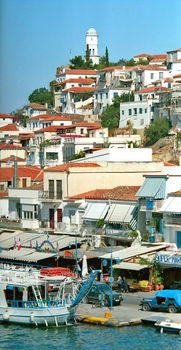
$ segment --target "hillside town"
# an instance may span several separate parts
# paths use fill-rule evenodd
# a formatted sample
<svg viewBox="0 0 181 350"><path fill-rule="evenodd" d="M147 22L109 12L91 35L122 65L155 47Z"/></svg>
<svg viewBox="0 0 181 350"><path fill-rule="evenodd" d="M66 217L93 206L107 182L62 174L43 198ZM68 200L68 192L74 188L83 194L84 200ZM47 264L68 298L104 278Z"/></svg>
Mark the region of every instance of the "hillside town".
<svg viewBox="0 0 181 350"><path fill-rule="evenodd" d="M53 88L53 106L31 102L21 108L22 121L16 113L0 114L0 260L2 264L8 265L12 263L22 265L62 267L69 267L71 271L81 275L87 274L93 268L101 269L105 279L109 277L111 263L115 282L121 274L130 281L130 289L149 291L169 286L172 282L181 280L181 159L180 155L181 127L181 47L160 54L146 53L135 54L132 59L133 65L112 65L99 69L93 69L100 64L98 32L92 27L86 32L85 46L89 51L89 58L93 64L93 68L74 69L69 65L56 67ZM167 136L150 146L145 146L145 131L155 120L169 120L170 126ZM105 111L112 106L115 100L126 95L127 99L119 102L118 126L112 129L101 121ZM87 261L87 271L83 270L84 256ZM111 120L116 116L112 113Z"/></svg>

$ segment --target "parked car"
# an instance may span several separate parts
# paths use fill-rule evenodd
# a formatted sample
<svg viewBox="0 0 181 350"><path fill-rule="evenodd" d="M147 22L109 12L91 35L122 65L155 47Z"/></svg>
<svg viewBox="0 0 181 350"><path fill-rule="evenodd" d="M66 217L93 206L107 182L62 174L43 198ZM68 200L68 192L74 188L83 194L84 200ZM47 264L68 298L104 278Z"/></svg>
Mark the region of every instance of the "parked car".
<svg viewBox="0 0 181 350"><path fill-rule="evenodd" d="M95 283L94 283L87 295L85 299L86 302L88 303L99 304L103 306L109 306L111 301L111 289L109 285L105 283L97 282ZM123 299L122 296L122 294L113 290L112 293L112 299L113 305L120 305Z"/></svg>
<svg viewBox="0 0 181 350"><path fill-rule="evenodd" d="M169 289L176 290L174 289L181 290L181 281L176 281L172 282L169 286Z"/></svg>
<svg viewBox="0 0 181 350"><path fill-rule="evenodd" d="M171 313L175 313L179 311L181 311L181 291L177 290L163 290L156 293L155 293L154 297L146 298L143 299L140 304L142 306L142 310L145 311L156 310L161 311L165 311Z"/></svg>

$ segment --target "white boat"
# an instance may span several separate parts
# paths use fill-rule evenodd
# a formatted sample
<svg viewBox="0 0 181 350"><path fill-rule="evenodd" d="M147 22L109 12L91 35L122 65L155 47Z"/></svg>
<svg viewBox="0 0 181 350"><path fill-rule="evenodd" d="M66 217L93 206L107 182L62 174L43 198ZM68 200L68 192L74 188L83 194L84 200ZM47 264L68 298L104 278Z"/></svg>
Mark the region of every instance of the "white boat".
<svg viewBox="0 0 181 350"><path fill-rule="evenodd" d="M165 320L163 321L158 321L155 323L155 327L160 330L160 333L167 332L172 332L176 333L181 334L181 322L177 322L169 320Z"/></svg>
<svg viewBox="0 0 181 350"><path fill-rule="evenodd" d="M92 271L90 275L87 279L78 281L76 278L61 276L41 276L38 271L13 271L9 270L3 271L1 269L0 276L0 321L8 323L18 323L38 326L43 325L47 327L53 325L58 327L61 324L73 323L75 320L75 316L76 308L83 299L91 287L99 271Z"/></svg>

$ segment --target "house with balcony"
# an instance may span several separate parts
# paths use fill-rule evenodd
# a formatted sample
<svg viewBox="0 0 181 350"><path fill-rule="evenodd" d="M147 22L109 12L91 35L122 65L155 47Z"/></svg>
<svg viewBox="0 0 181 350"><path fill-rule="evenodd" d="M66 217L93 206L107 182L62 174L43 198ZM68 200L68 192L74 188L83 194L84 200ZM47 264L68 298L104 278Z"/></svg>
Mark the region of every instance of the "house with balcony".
<svg viewBox="0 0 181 350"><path fill-rule="evenodd" d="M83 95L79 94L85 94L86 89L89 89L89 95L93 91L92 88L94 88L97 75L97 71L88 69L69 69L62 71L58 71L56 75L56 82L54 88L54 103L56 112L76 113L81 114L81 109L80 111L81 103L77 104L77 112L75 112L76 107L76 103L81 102L83 106L87 106L85 102L89 96L85 96L83 101ZM87 100L87 104L92 102L91 97L89 102ZM91 114L90 110L88 114ZM78 97L78 102L77 100Z"/></svg>
<svg viewBox="0 0 181 350"><path fill-rule="evenodd" d="M176 244L177 248L181 250L181 190L169 194L163 205L160 210L163 216L163 222L164 238L165 242L168 242Z"/></svg>
<svg viewBox="0 0 181 350"><path fill-rule="evenodd" d="M131 231L136 229L137 225L137 200L135 195L139 188L138 186L119 186L112 189L97 189L73 196L64 201L63 214L63 223L71 228L73 225L77 225L79 231L86 235L98 235L111 236L118 235L117 240L124 237L125 231Z"/></svg>
<svg viewBox="0 0 181 350"><path fill-rule="evenodd" d="M27 123L27 127L32 131L35 131L39 129L44 128L51 126L71 126L72 124L72 120L71 118L60 115L53 115L44 114L36 116L30 118Z"/></svg>
<svg viewBox="0 0 181 350"><path fill-rule="evenodd" d="M13 124L14 120L15 117L13 115L7 114L0 114L0 127L11 124Z"/></svg>
<svg viewBox="0 0 181 350"><path fill-rule="evenodd" d="M160 80L160 83L161 87L164 80L164 79L170 76L170 74L166 67L167 66L156 65L152 65L148 64L150 65L141 65L130 67L131 77L133 80L133 89L134 91L139 90L151 85L156 81Z"/></svg>
<svg viewBox="0 0 181 350"><path fill-rule="evenodd" d="M134 182L135 186L140 186L144 180L143 175L150 173L161 174L163 166L162 162L137 161L107 162L96 162L96 157L94 162L71 162L44 169L44 191L42 195L42 199L45 211L48 218L48 225L51 229L58 230L62 225L62 219L63 201L72 196L99 188L102 189L113 188L117 186L131 186Z"/></svg>
<svg viewBox="0 0 181 350"><path fill-rule="evenodd" d="M169 175L165 170L166 175L150 176L145 176L145 180L136 195L138 197L139 205L138 227L140 231L147 236L150 240L154 241L158 239L164 240L166 239L163 218L163 211L162 209L170 193L171 193L180 189L181 181L181 176L177 174L177 168L180 173L180 167L174 167L176 170L174 175L174 169L172 172L173 174Z"/></svg>
<svg viewBox="0 0 181 350"><path fill-rule="evenodd" d="M130 71L130 67L122 66L110 66L112 67L107 67L97 72L98 78L96 86L96 89L94 93L94 114L102 114L102 113L107 106L112 104L113 100L116 96L120 96L125 93L131 93L132 89L132 84L133 80L132 80Z"/></svg>
<svg viewBox="0 0 181 350"><path fill-rule="evenodd" d="M181 73L181 48L178 48L178 49L167 51L167 66L168 68L171 72L172 76L176 75Z"/></svg>
<svg viewBox="0 0 181 350"><path fill-rule="evenodd" d="M133 128L138 129L143 129L149 125L154 118L154 110L159 102L160 93L169 93L171 90L165 87L158 86L153 86L135 91L134 96L134 102L130 102L120 103L120 120L119 127L124 128L128 126L129 122L131 122Z"/></svg>
<svg viewBox="0 0 181 350"><path fill-rule="evenodd" d="M46 114L48 110L48 105L46 104L30 103L29 104L23 107L23 109L22 114L30 118L31 117L37 116L42 114Z"/></svg>

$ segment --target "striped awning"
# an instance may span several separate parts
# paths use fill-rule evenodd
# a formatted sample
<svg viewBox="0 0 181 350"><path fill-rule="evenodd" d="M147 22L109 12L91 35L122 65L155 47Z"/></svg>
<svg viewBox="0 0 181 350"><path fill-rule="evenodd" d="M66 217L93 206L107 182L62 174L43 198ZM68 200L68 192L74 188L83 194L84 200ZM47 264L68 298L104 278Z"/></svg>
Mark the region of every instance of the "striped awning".
<svg viewBox="0 0 181 350"><path fill-rule="evenodd" d="M181 197L171 197L167 198L165 202L162 207L161 206L160 212L181 214Z"/></svg>
<svg viewBox="0 0 181 350"><path fill-rule="evenodd" d="M162 199L166 196L165 195L166 177L149 177L151 178L146 178L143 184L139 190L136 195L139 197L148 198Z"/></svg>
<svg viewBox="0 0 181 350"><path fill-rule="evenodd" d="M110 207L109 211L105 219L105 222L110 223L122 223L129 224L131 225L133 229L135 229L137 225L137 220L138 210L137 206L136 206L132 204L112 204Z"/></svg>
<svg viewBox="0 0 181 350"><path fill-rule="evenodd" d="M96 221L100 219L104 219L107 213L109 207L107 203L88 203L88 205L86 209L84 216L83 214L83 219L85 220L92 221Z"/></svg>

